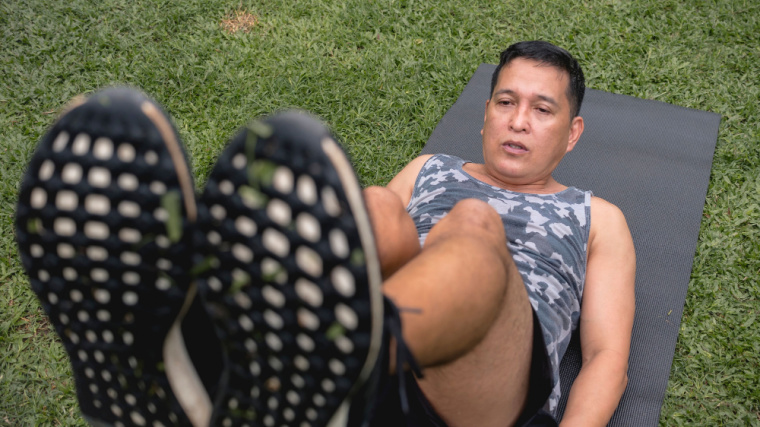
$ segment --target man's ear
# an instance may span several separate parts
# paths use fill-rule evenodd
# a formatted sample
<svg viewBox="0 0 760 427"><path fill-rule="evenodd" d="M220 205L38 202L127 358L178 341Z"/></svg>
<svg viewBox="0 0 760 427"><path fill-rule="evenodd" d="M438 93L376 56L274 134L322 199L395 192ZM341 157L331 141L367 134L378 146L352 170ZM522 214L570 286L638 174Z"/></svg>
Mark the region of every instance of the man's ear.
<svg viewBox="0 0 760 427"><path fill-rule="evenodd" d="M490 102L490 99L487 99L485 103L484 118L484 125L486 120L488 107ZM483 128L481 128L480 134L483 135Z"/></svg>
<svg viewBox="0 0 760 427"><path fill-rule="evenodd" d="M573 118L571 123L568 141L567 152L569 152L573 150L580 137L583 132L584 128L584 121L581 116L577 116Z"/></svg>

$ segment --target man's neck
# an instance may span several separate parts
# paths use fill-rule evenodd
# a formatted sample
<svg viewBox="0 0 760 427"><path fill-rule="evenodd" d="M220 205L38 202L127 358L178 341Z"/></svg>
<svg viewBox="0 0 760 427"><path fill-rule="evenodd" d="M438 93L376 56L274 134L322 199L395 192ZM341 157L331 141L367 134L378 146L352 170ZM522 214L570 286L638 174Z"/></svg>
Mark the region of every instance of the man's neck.
<svg viewBox="0 0 760 427"><path fill-rule="evenodd" d="M551 176L528 183L513 183L500 179L489 174L484 164L476 163L464 163L463 170L477 180L496 187L515 192L533 194L552 194L560 192L568 188L568 187L558 182Z"/></svg>

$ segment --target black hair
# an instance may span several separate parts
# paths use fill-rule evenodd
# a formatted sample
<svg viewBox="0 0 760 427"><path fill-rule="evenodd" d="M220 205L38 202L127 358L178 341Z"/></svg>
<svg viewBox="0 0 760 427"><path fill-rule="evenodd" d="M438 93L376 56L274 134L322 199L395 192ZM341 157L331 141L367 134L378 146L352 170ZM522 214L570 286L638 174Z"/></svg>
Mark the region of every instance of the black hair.
<svg viewBox="0 0 760 427"><path fill-rule="evenodd" d="M491 84L491 96L492 96L501 70L517 57L536 61L543 65L553 66L568 73L569 79L567 94L571 107L571 119L579 114L585 91L585 81L582 69L576 59L566 50L545 41L524 41L513 44L501 53L499 64L493 74Z"/></svg>

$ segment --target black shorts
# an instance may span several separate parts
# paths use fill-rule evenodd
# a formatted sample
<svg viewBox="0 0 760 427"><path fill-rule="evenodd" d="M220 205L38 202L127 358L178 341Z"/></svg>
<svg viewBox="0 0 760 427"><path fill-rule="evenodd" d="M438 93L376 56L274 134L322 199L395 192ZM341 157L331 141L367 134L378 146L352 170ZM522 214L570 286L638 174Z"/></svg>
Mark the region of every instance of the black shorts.
<svg viewBox="0 0 760 427"><path fill-rule="evenodd" d="M436 412L421 390L412 372L406 372L406 386L409 405L409 420L405 417L401 409L398 380L395 375L391 375L390 382L385 388L385 392L374 411L371 426L376 427L412 426L419 427L447 427L445 423ZM529 388L527 402L515 426L557 426L557 422L552 415L542 409L552 391L552 370L537 315L533 311L533 346Z"/></svg>

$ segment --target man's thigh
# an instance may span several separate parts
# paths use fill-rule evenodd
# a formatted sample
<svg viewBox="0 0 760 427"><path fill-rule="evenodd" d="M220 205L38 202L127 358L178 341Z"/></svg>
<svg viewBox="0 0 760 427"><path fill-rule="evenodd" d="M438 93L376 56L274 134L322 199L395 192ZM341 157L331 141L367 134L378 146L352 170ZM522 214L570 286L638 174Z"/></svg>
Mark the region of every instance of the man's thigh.
<svg viewBox="0 0 760 427"><path fill-rule="evenodd" d="M412 372L408 371L405 376L405 387L409 410L404 414L401 404L401 385L396 375L392 375L389 379L390 383L375 409L371 425L375 427L381 427L401 425L412 425L420 427L448 427L419 387L418 381ZM515 426L520 427L555 427L559 424L552 415L542 409L551 393L553 387L551 363L546 348L542 329L534 311L533 313L533 347L530 370L530 384L526 403Z"/></svg>
<svg viewBox="0 0 760 427"><path fill-rule="evenodd" d="M419 385L431 405L446 423L452 426L476 425L485 427L490 425L499 426L511 425L521 414L528 394L534 335L534 316L521 278L510 287L501 312L482 341L466 354L450 363L426 369Z"/></svg>

